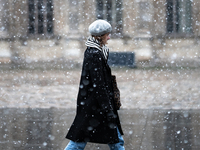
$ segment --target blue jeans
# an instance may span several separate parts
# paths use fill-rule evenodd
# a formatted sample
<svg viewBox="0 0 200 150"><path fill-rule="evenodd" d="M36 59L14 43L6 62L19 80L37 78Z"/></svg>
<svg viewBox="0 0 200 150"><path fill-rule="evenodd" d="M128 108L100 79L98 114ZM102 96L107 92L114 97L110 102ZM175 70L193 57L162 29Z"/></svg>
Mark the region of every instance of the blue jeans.
<svg viewBox="0 0 200 150"><path fill-rule="evenodd" d="M85 142L76 142L70 141L67 146L64 150L84 150L85 147L87 143ZM117 130L118 134L119 142L114 144L108 144L108 145L110 148L110 150L125 150L124 146L124 142L123 138L120 133L118 129Z"/></svg>

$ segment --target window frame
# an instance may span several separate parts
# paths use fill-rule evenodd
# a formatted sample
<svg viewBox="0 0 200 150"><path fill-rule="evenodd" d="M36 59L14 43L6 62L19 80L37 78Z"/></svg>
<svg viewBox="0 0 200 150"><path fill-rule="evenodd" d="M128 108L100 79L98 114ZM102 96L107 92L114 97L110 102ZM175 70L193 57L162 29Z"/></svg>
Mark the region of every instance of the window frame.
<svg viewBox="0 0 200 150"><path fill-rule="evenodd" d="M185 20L187 19L185 18L180 18L183 16L179 17L181 9L184 9L179 7L180 3L179 5L179 0L166 0L166 32L165 36L168 37L173 37L177 38L176 37L180 38L187 37L193 37L194 35L193 29L192 14L192 1L190 0L183 0L188 2L184 2L186 3L190 2L190 6L189 6L190 11L189 16L190 14L190 18L189 20ZM190 22L190 32L185 32L179 31L181 25L186 26L186 24L181 24L181 22L182 20L179 19L186 19L184 20ZM168 17L169 9L168 9L170 1L172 3L171 8L171 10L173 14L170 14L172 19L171 22L173 23L169 24L168 19ZM172 26L173 30L169 31L168 30L170 25ZM175 6L174 4L175 2ZM185 9L187 9L186 7ZM180 12L177 12L178 11Z"/></svg>
<svg viewBox="0 0 200 150"><path fill-rule="evenodd" d="M28 0L28 22L27 33L28 37L32 38L36 38L43 39L50 38L54 37L54 23L53 19L54 15L54 1L52 0ZM51 31L48 31L49 30Z"/></svg>
<svg viewBox="0 0 200 150"><path fill-rule="evenodd" d="M103 19L108 21L112 26L112 32L111 34L112 38L117 38L123 36L123 0L96 0L96 18L99 19Z"/></svg>

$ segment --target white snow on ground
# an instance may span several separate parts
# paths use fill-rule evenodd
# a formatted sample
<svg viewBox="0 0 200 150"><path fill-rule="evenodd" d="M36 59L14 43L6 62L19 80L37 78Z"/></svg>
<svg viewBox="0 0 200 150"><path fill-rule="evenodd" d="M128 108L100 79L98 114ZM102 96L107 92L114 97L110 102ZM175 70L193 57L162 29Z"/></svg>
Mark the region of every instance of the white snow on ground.
<svg viewBox="0 0 200 150"><path fill-rule="evenodd" d="M121 92L122 109L141 108L152 108L175 109L200 109L200 71L196 69L139 69L121 68L123 69L113 69L113 73L117 76L118 85ZM64 108L76 108L76 99L78 91L81 69L75 69L71 70L48 70L44 71L40 70L0 70L0 107L34 107L47 108L51 107Z"/></svg>

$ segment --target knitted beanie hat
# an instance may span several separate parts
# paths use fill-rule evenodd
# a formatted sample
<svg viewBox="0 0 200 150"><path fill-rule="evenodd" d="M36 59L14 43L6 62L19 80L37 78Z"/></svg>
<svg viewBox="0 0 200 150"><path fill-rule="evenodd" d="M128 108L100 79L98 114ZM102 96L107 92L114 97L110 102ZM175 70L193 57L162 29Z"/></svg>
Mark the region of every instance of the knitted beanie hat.
<svg viewBox="0 0 200 150"><path fill-rule="evenodd" d="M106 34L106 33L110 33L112 31L112 27L111 27L110 23L107 22L107 21L99 19L99 20L94 21L91 25L90 23L89 30L90 34L96 36L100 36Z"/></svg>

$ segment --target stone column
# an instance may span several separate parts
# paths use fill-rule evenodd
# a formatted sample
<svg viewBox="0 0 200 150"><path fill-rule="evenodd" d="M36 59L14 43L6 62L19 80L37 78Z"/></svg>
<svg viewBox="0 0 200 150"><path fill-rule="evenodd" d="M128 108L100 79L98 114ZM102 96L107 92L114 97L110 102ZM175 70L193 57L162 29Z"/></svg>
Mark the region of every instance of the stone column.
<svg viewBox="0 0 200 150"><path fill-rule="evenodd" d="M22 0L20 1L16 1L15 4L14 14L15 24L14 22L15 26L15 36L19 38L25 38L27 37L28 25L28 13L29 15L28 8L28 1L26 0Z"/></svg>
<svg viewBox="0 0 200 150"><path fill-rule="evenodd" d="M133 38L136 32L137 23L136 20L137 16L136 12L137 14L136 6L136 2L131 0L124 0L123 3L123 32L124 36L129 36L127 37Z"/></svg>
<svg viewBox="0 0 200 150"><path fill-rule="evenodd" d="M165 35L166 31L166 4L165 6L166 1L164 0L154 0L153 4L154 6L154 14L153 18L152 22L153 20L153 25L152 30L153 28L152 35L155 37L163 37L161 36Z"/></svg>
<svg viewBox="0 0 200 150"><path fill-rule="evenodd" d="M63 2L61 3L63 7L60 13L63 14L62 20L65 34L60 34L64 37L62 40L63 51L63 55L65 58L67 60L71 62L75 61L82 62L83 51L85 50L85 47L83 43L84 43L86 38L84 39L83 37L88 33L84 30L88 28L88 24L87 26L86 23L88 20L91 21L93 17L91 17L92 12L94 12L95 7L91 4L93 4L93 2L73 0L63 0ZM88 9L90 8L94 8L94 9Z"/></svg>
<svg viewBox="0 0 200 150"><path fill-rule="evenodd" d="M96 0L84 0L86 1L82 2L82 6L81 10L83 10L79 13L81 13L81 19L80 17L81 23L81 32L86 39L89 34L88 28L91 23L96 20Z"/></svg>
<svg viewBox="0 0 200 150"><path fill-rule="evenodd" d="M8 36L8 32L7 34L8 30L8 21L7 19L8 15L7 15L8 13L7 6L8 8L6 0L1 0L0 3L0 38L7 38Z"/></svg>
<svg viewBox="0 0 200 150"><path fill-rule="evenodd" d="M53 12L54 18L53 20L54 24L54 34L57 36L67 36L67 32L69 31L68 20L67 22L69 8L68 1L69 0L56 0L56 1L54 0L53 6L54 6Z"/></svg>
<svg viewBox="0 0 200 150"><path fill-rule="evenodd" d="M9 38L9 30L8 25L9 27L9 21L8 23L9 15L7 14L10 14L8 9L8 1L6 0L1 0L0 3L0 39L1 37L0 45L1 49L0 47L0 63L9 63L10 61L11 54L10 51L9 44L6 39Z"/></svg>
<svg viewBox="0 0 200 150"><path fill-rule="evenodd" d="M154 6L154 15L153 20L152 35L154 39L153 40L152 48L153 50L153 54L154 62L160 61L162 52L163 52L164 44L164 37L166 33L166 0L154 0L153 4Z"/></svg>
<svg viewBox="0 0 200 150"><path fill-rule="evenodd" d="M80 32L81 32L80 26L80 22L81 22L83 18L82 17L83 13L84 13L82 9L84 2L76 0L68 0L69 7L68 16L67 20L68 20L69 31L68 34L69 34L68 38L77 39L79 40L81 36Z"/></svg>
<svg viewBox="0 0 200 150"><path fill-rule="evenodd" d="M139 61L143 61L150 60L152 57L152 40L151 42L152 36L153 18L154 13L153 4L153 0L135 0L137 16L136 23L137 21L136 32L134 38L135 38L135 42L136 50L135 48L136 56L136 60Z"/></svg>

